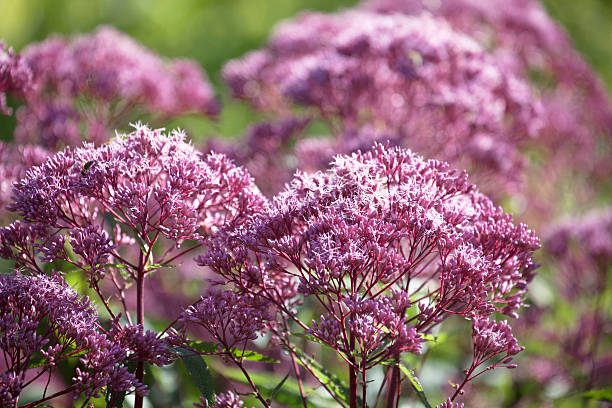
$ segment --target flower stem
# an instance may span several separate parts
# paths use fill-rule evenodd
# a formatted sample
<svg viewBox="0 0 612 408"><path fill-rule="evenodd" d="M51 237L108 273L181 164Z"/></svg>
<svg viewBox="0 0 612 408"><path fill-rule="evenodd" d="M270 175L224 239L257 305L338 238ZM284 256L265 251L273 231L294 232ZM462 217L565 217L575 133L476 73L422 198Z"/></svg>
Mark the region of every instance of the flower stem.
<svg viewBox="0 0 612 408"><path fill-rule="evenodd" d="M139 258L139 262L136 279L137 299L137 324L138 324L144 327L144 275L145 277L144 269L145 263L142 251ZM144 383L144 362L139 360L137 364L135 375L136 379L141 383ZM137 394L135 397L134 408L143 408L143 396Z"/></svg>

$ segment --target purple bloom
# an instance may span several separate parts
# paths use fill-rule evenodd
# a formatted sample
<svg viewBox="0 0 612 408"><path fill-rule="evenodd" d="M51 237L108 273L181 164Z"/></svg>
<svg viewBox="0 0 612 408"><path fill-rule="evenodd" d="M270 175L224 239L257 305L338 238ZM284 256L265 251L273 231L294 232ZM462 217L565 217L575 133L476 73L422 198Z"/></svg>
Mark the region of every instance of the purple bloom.
<svg viewBox="0 0 612 408"><path fill-rule="evenodd" d="M569 35L546 11L541 1L533 0L459 0L432 2L421 0L364 0L361 5L362 9L394 16L399 13L412 16L431 14L443 19L456 30L470 36L489 51L504 68L536 90L541 97L540 136L534 141L539 150L545 148L546 162L538 168L538 174L530 177L537 182L529 188L538 206L550 207L555 197L543 197L539 180L546 177L548 185L557 180L564 181L569 171L588 175L597 181L605 183L609 179L610 161L604 152L609 151L609 142L612 131L612 104L604 83L574 48ZM527 95L517 89L517 94Z"/></svg>
<svg viewBox="0 0 612 408"><path fill-rule="evenodd" d="M280 187L290 180L297 163L293 163L288 159L293 150L293 146L310 122L308 119L299 119L291 116L280 120L257 123L251 126L246 130L245 141L238 143L230 143L215 139L208 141L208 148L226 154L239 164L245 166L254 177L258 186L262 191L271 195L277 192ZM326 163L331 155L318 158Z"/></svg>
<svg viewBox="0 0 612 408"><path fill-rule="evenodd" d="M612 208L608 208L592 211L584 216L571 218L558 222L547 230L545 247L553 257L552 261L559 266L558 283L565 295L572 298L581 293L593 294L602 291L605 286L605 277L612 262Z"/></svg>
<svg viewBox="0 0 612 408"><path fill-rule="evenodd" d="M218 394L215 399L215 408L239 408L243 406L243 402L239 398L237 394L236 395L233 391L229 391L225 393Z"/></svg>
<svg viewBox="0 0 612 408"><path fill-rule="evenodd" d="M462 315L480 321L496 311L515 316L534 268L530 255L540 246L538 240L524 224L514 225L510 217L467 182L467 175L451 170L446 163L423 159L409 151L377 145L371 152L336 157L330 170L309 175L301 173L258 215L244 225L223 230L216 237L207 255L199 258L199 263L210 267L246 296L257 296L276 306L277 319L281 320L299 296L314 300L326 311L319 321L299 323L307 332L347 356L360 355L360 370L367 370L384 359L405 351L419 353L422 335L451 315ZM299 282L298 291L283 299L275 289L279 273ZM479 349L484 350L482 337L493 331L507 328L503 325L485 329L482 336L475 336ZM269 328L273 334L282 336L283 331L273 325ZM413 300L419 307L407 314Z"/></svg>
<svg viewBox="0 0 612 408"><path fill-rule="evenodd" d="M75 228L68 231L70 238L69 242L74 252L81 257L83 261L83 265L87 267L90 274L96 277L91 280L97 280L103 277L103 270L106 263L108 263L112 255L112 251L117 247L111 241L106 231L99 231L99 227L91 225L84 228ZM54 251L53 255L58 255L58 251ZM51 251L48 252L47 256L51 254ZM63 245L63 240L60 241Z"/></svg>
<svg viewBox="0 0 612 408"><path fill-rule="evenodd" d="M0 41L0 114L4 114L8 115L12 113L6 104L6 92L13 93L21 95L30 90L32 78L32 73L29 68L20 55L15 55L13 48L6 49L4 44Z"/></svg>
<svg viewBox="0 0 612 408"><path fill-rule="evenodd" d="M129 358L136 361L143 361L160 366L171 364L176 358L175 354L169 350L168 343L163 339L158 338L157 333L147 330L146 332L141 325L120 327L115 321L110 333L115 342L130 353Z"/></svg>
<svg viewBox="0 0 612 408"><path fill-rule="evenodd" d="M519 344L512 334L511 328L506 321L499 322L491 321L487 318L479 318L473 319L474 360L473 365L474 367L485 363L489 364L488 370L495 367L503 367L514 368L517 364L510 364L513 356L517 354L525 348L517 345ZM501 358L496 361L491 359L503 353Z"/></svg>
<svg viewBox="0 0 612 408"><path fill-rule="evenodd" d="M531 93L527 84L516 77L474 40L452 29L445 21L426 14L415 16L385 15L361 11L352 11L330 15L307 13L279 26L265 50L249 54L243 60L229 61L224 70L224 77L237 97L247 99L260 109L284 113L294 104L310 107L307 114L325 121L338 140L335 144L336 153L350 152L359 147L370 148L380 134L394 135L399 144L451 161L459 166L486 167L507 183L509 173L516 173L521 163L519 148L526 140L537 135L540 127L540 104Z"/></svg>
<svg viewBox="0 0 612 408"><path fill-rule="evenodd" d="M135 131L99 148L89 145L73 150L69 148L55 155L42 165L29 170L25 178L15 184L10 210L16 211L29 223L71 230L72 243L78 247L77 252L89 263L101 264L92 256L107 253L113 248L107 235L94 239L92 234L105 234L101 231L91 230L102 213L109 211L120 214L119 222L133 228L137 226L144 231L156 231L172 240L197 239L225 223L240 223L250 212L263 204L263 199L254 187L248 173L236 167L222 155L211 154L203 160L190 144L186 143L184 134L176 132L166 136L159 130L151 130L144 126L137 126ZM87 250L83 245L90 245L83 234L91 235L91 245L102 245L110 248L100 252L100 248Z"/></svg>
<svg viewBox="0 0 612 408"><path fill-rule="evenodd" d="M213 288L201 297L201 301L187 309L180 318L184 322L194 323L204 328L227 349L234 347L250 340L254 340L258 337L257 333L265 327L265 323L272 319L267 306L261 299L246 295L241 296L234 292Z"/></svg>
<svg viewBox="0 0 612 408"><path fill-rule="evenodd" d="M456 403L452 402L450 398L448 400L436 406L435 408L464 408L464 404L462 403Z"/></svg>
<svg viewBox="0 0 612 408"><path fill-rule="evenodd" d="M133 374L128 373L126 368L119 368L126 356L125 350L110 341L98 331L99 323L94 309L87 298L81 300L77 293L58 275L49 276L43 275L27 276L16 274L14 275L0 275L0 345L5 359L2 364L7 370L0 378L7 386L0 396L5 399L16 399L25 382L29 364L33 362L37 354L41 353L43 360L42 371L52 370L57 361L82 353L81 361L84 366L77 368L77 375L74 380L77 394L83 394L87 397L96 396L103 388L108 387L113 390L128 391L135 389L142 389L142 385L136 383Z"/></svg>
<svg viewBox="0 0 612 408"><path fill-rule="evenodd" d="M214 116L218 111L219 106L205 73L195 62L187 60L165 61L129 37L110 27L100 27L92 34L68 38L54 36L40 43L28 46L22 53L24 65L31 70L33 87L25 95L27 106L20 108L16 133L17 141L42 144L50 148L66 145L74 145L82 138L79 126L87 127L86 139L97 144L103 143L110 136L110 130L126 123L139 108L158 116L175 116L191 112Z"/></svg>
<svg viewBox="0 0 612 408"><path fill-rule="evenodd" d="M243 407L243 402L240 400L238 395L232 391L226 391L228 392L218 394L216 395L214 405L210 408L239 408ZM200 397L200 403L195 403L194 406L198 408L208 408L209 406L208 402L202 397Z"/></svg>

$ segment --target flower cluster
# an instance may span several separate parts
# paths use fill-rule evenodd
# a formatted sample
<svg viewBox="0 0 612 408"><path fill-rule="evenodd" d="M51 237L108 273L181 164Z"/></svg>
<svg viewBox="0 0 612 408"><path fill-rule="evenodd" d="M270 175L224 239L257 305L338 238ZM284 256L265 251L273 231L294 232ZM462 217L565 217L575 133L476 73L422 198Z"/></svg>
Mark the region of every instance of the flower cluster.
<svg viewBox="0 0 612 408"><path fill-rule="evenodd" d="M20 95L28 91L31 85L32 78L32 74L27 65L21 56L15 54L13 48L6 49L4 44L0 41L0 114L11 114L11 110L6 106L6 92L13 93Z"/></svg>
<svg viewBox="0 0 612 408"><path fill-rule="evenodd" d="M44 149L38 146L26 145L10 145L0 142L0 209L4 208L10 201L13 181L20 179L25 173L28 168L42 164L48 158L48 152ZM0 210L0 218L5 217L5 212Z"/></svg>
<svg viewBox="0 0 612 408"><path fill-rule="evenodd" d="M12 401L2 406L11 406L15 404L22 389L31 384L37 379L53 370L55 366L60 360L79 355L83 365L77 369L77 376L73 379L75 392L90 397L98 395L104 387L114 391L144 391L144 387L123 365L127 352L119 346L110 342L99 330L98 318L94 309L88 299L80 299L77 293L58 275L49 276L43 275L26 276L18 274L13 275L0 275L0 345L4 358L3 366L6 370L0 377L0 383L7 384L0 395L0 402ZM39 358L43 364L36 364ZM38 368L29 369L31 365Z"/></svg>
<svg viewBox="0 0 612 408"><path fill-rule="evenodd" d="M120 327L115 318L110 334L114 342L126 350L130 352L129 358L135 361L143 361L160 366L168 365L173 362L176 358L175 354L171 352L169 348L170 344L166 340L158 338L157 333L147 330L146 332L141 325Z"/></svg>
<svg viewBox="0 0 612 408"><path fill-rule="evenodd" d="M226 391L228 392L218 394L216 395L214 404L211 408L242 408L244 404L240 399L238 395L232 391ZM202 397L200 397L200 404L197 403L193 405L198 408L208 408L209 406L208 402Z"/></svg>
<svg viewBox="0 0 612 408"><path fill-rule="evenodd" d="M279 272L299 283L298 290L290 295L313 299L325 312L319 322L295 322L310 335L342 353L355 369L363 373L371 367L404 351L418 353L424 334L450 315L462 315L481 322L495 311L515 316L535 266L531 260L532 252L540 246L538 240L524 224L514 225L511 218L467 182L466 175L452 170L445 163L431 160L427 161L409 151L377 145L372 151L348 156L337 156L330 170L309 175L301 173L256 217L242 226L230 228L214 238L211 249L198 261L212 269L244 295L260 297L276 307L278 322L296 319L289 306L291 299L279 296L276 284ZM494 322L474 337L475 347L488 353L485 342L498 345L494 354L504 351L512 355L518 352L516 344L498 340L508 338L508 325ZM284 334L282 326L270 325L270 331L282 341Z"/></svg>
<svg viewBox="0 0 612 408"><path fill-rule="evenodd" d="M258 332L264 329L266 321L272 320L272 316L267 309L267 305L260 299L247 295L239 296L236 292L212 288L202 296L201 301L190 307L182 314L181 320L186 323L194 323L204 328L228 350L237 345L240 346L250 340L256 340Z"/></svg>
<svg viewBox="0 0 612 408"><path fill-rule="evenodd" d="M293 146L300 137L310 122L308 118L298 118L290 116L276 121L267 121L251 125L246 131L245 140L238 143L215 139L208 140L208 149L221 152L228 155L239 164L245 166L254 177L259 188L265 193L272 195L277 192L279 188L289 181L297 163L292 163L289 159L292 154ZM326 165L331 153L321 157L317 157L319 163Z"/></svg>
<svg viewBox="0 0 612 408"><path fill-rule="evenodd" d="M588 175L593 179L605 182L609 177L611 168L608 160L612 130L612 104L605 85L574 48L570 38L561 26L549 16L539 0L495 0L484 2L477 0L460 0L433 2L421 0L364 0L360 8L374 12L391 15L401 14L414 16L429 13L443 19L456 30L469 36L491 52L507 71L526 82L541 96L541 129L534 145L545 154L544 166L534 180L539 180L543 177L551 178L556 173L561 180L568 170ZM544 198L538 183L530 187L537 195L533 200L542 200L538 205L545 205L555 199L549 196ZM585 204L591 198L586 197Z"/></svg>
<svg viewBox="0 0 612 408"><path fill-rule="evenodd" d="M596 293L602 290L605 286L605 277L612 262L612 208L605 209L591 212L585 216L559 222L547 231L545 243L546 250L554 257L556 262L560 267L559 283L565 294L571 298L582 292Z"/></svg>
<svg viewBox="0 0 612 408"><path fill-rule="evenodd" d="M424 13L417 16L386 15L364 11L349 11L331 15L308 13L279 26L271 38L266 49L253 52L238 60L229 62L224 69L224 77L236 97L247 99L257 107L268 111L285 112L294 104L312 107L308 114L327 121L336 139L333 144L335 153L349 152L356 147L370 148L377 139L363 140L379 133L396 134L399 143L424 153L452 161L459 166L483 167L508 180L508 175L516 172L521 160L518 148L522 142L537 135L540 127L540 104L531 93L528 84L517 78L473 39L453 29L443 20Z"/></svg>
<svg viewBox="0 0 612 408"><path fill-rule="evenodd" d="M175 358L168 348L175 340L144 329L145 278L202 245L196 240L204 240L221 228L241 225L266 203L246 171L236 166L223 155L212 153L204 157L185 141L185 135L178 130L166 136L162 130L152 130L142 125L136 125L132 133L119 136L102 146L87 144L79 148L67 148L27 171L25 177L14 185L12 201L8 209L18 213L22 218L0 229L0 255L15 262L25 272L44 277L44 263L55 262L70 266L84 276L110 316L112 326L106 337L86 346L91 350L81 358L83 366L76 372L74 391L88 397L97 396L103 387L120 391L134 390L140 403L147 389L143 386L144 364L167 365ZM134 282L136 287L135 297L137 321L133 325L129 309L134 306L128 289ZM120 302L127 325L111 307L111 302ZM129 361L138 364L135 373L130 373L122 363ZM74 314L76 309L65 315L83 321ZM185 241L189 241L187 248L180 248ZM31 337L21 336L19 343ZM37 344L32 349L40 349L41 345Z"/></svg>
<svg viewBox="0 0 612 408"><path fill-rule="evenodd" d="M583 216L566 219L552 226L547 232L545 242L549 264L555 267L554 279L561 295L557 302L568 301L572 303L572 314L566 317L567 323L563 329L543 330L538 334L547 341L557 345L556 353L541 359L542 363L554 367L554 373L548 376L563 377L565 381L577 388L586 385L590 387L606 384L610 379L607 369L612 358L612 351L605 340L611 333L611 318L605 305L605 298L608 285L610 265L612 265L612 210L607 207L602 209L592 211ZM548 311L545 307L541 312Z"/></svg>
<svg viewBox="0 0 612 408"><path fill-rule="evenodd" d="M462 403L455 403L449 398L448 400L436 406L436 408L464 408L464 404Z"/></svg>
<svg viewBox="0 0 612 408"><path fill-rule="evenodd" d="M88 254L108 253L113 250L108 235L96 228L96 219L106 212L113 214L123 226L145 233L155 232L173 240L198 239L218 226L228 223L239 223L249 209L263 205L264 200L253 187L250 176L221 155L211 154L204 159L185 140L185 134L176 131L166 137L161 130L152 130L139 124L131 134L117 137L110 143L100 147L90 145L80 148L65 150L48 159L43 165L31 168L23 179L15 183L10 211L16 211L28 223L68 231L77 253L88 263L99 263ZM100 253L100 246L107 248Z"/></svg>
<svg viewBox="0 0 612 408"><path fill-rule="evenodd" d="M101 27L95 33L69 39L56 36L39 43L28 46L22 53L22 59L32 73L32 89L26 95L27 106L21 107L17 115L18 123L14 138L23 143L40 143L49 148L65 145L72 145L81 140L80 125L85 123L87 139L97 143L104 142L109 136L109 130L123 124L135 110L142 109L155 115L174 116L190 112L212 115L218 112L218 104L204 72L195 62L186 60L165 61L127 36L110 27Z"/></svg>

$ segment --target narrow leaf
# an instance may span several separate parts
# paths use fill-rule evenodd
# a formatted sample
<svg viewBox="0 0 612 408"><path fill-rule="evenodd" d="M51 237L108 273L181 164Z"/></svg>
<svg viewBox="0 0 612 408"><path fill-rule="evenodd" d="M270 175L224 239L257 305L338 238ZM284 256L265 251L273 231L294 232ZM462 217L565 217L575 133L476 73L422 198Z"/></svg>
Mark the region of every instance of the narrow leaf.
<svg viewBox="0 0 612 408"><path fill-rule="evenodd" d="M251 350L244 350L233 348L229 350L233 355L239 359L261 362L270 363L279 363L279 360L261 354L255 351ZM219 354L219 346L217 343L201 341L193 341L189 343L189 346L201 353L215 354Z"/></svg>
<svg viewBox="0 0 612 408"><path fill-rule="evenodd" d="M268 398L273 399L275 399L277 395L290 375L290 371L270 393L269 392Z"/></svg>
<svg viewBox="0 0 612 408"><path fill-rule="evenodd" d="M211 406L214 402L215 396L212 377L205 360L200 355L196 354L189 350L182 348L175 348L174 351L178 353L182 361L190 375L195 385L206 399Z"/></svg>
<svg viewBox="0 0 612 408"><path fill-rule="evenodd" d="M398 365L400 369L408 379L413 389L416 393L423 405L427 408L432 408L430 404L427 399L420 381L413 371L409 369L401 362L399 362Z"/></svg>
<svg viewBox="0 0 612 408"><path fill-rule="evenodd" d="M322 365L312 358L308 356L301 350L297 348L292 348L292 351L299 357L297 360L300 364L306 367L317 379L320 383L324 385L339 398L339 399L348 404L350 401L350 392L345 383L336 376L325 369ZM361 402L358 403L362 406Z"/></svg>

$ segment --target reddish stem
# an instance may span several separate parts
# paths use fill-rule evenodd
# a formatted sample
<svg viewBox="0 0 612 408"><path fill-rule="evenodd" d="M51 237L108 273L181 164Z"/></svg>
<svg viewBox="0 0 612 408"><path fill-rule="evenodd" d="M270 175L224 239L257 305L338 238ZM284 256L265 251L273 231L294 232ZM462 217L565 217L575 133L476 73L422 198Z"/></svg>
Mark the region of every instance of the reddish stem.
<svg viewBox="0 0 612 408"><path fill-rule="evenodd" d="M144 278L145 275L144 270L145 263L142 251L140 251L139 262L137 273L137 282L136 280L137 288L137 324L138 324L144 327ZM139 360L137 364L135 375L136 379L142 384L144 381L144 362ZM143 408L143 396L137 394L135 397L134 408Z"/></svg>

